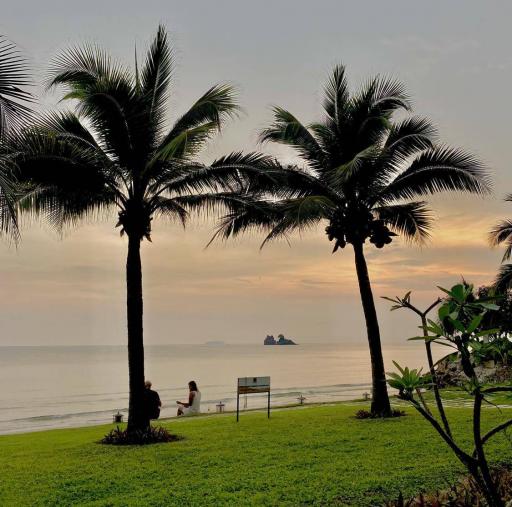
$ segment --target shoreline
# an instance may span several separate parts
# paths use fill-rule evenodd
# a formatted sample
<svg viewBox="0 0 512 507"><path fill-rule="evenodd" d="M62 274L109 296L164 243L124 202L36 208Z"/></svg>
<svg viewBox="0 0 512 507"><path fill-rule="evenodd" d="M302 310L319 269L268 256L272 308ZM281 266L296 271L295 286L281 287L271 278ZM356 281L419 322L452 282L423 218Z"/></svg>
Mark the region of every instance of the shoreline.
<svg viewBox="0 0 512 507"><path fill-rule="evenodd" d="M350 400L328 401L322 401L299 404L300 403L271 406L271 417L273 412L278 412L305 409L319 407L348 406L369 406L370 400L366 400L362 398L355 398ZM0 433L0 438L12 436L30 435L35 433L40 434L46 432L50 432L72 430L80 430L103 427L115 428L117 426L126 425L126 420L121 423L107 422L76 426L68 426L36 429L29 431L19 431L4 433ZM235 416L237 410L226 410L222 413L216 412L205 412L189 417L181 417L175 416L165 417L152 421L152 426L157 426L161 423L164 424L202 419L217 417ZM449 389L447 392L461 393L461 397L451 398L445 398L445 405L451 409L466 409L470 407L469 400L464 399L462 396L463 391L456 389ZM396 395L390 395L390 401L395 407L406 408L413 408L405 401L398 399ZM257 412L266 413L266 407L254 407L241 410L240 415L242 420L244 414L259 413ZM508 410L512 409L512 404L500 403L497 408ZM497 407L491 406L485 406L485 410L495 409Z"/></svg>
<svg viewBox="0 0 512 507"><path fill-rule="evenodd" d="M273 412L278 412L299 409L297 410L319 407L361 405L369 402L363 399L356 399L352 400L315 402L300 404L279 405L271 408L271 417ZM0 433L0 438L15 436L19 436L51 432L73 430L80 430L103 427L109 427L114 428L118 426L126 425L126 420L120 423L109 422L79 426L70 426L41 429L35 429L31 431L25 431L5 433ZM160 418L151 422L152 426L157 426L161 423L165 424L177 422L190 421L212 417L234 416L237 410L227 410L221 413L215 412L203 412L193 416L175 416ZM246 409L240 411L240 417L242 418L243 414L256 413L261 412L266 414L266 407L255 407ZM395 397L391 396L392 403L397 401Z"/></svg>

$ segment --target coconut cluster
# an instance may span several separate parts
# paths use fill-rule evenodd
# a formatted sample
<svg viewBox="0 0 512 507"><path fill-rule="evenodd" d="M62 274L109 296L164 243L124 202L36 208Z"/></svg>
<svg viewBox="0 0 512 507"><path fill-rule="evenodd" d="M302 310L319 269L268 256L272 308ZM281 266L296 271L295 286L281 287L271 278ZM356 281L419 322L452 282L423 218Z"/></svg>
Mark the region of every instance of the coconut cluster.
<svg viewBox="0 0 512 507"><path fill-rule="evenodd" d="M388 229L383 220L375 218L370 212L356 214L354 217L334 215L325 230L328 237L329 241L335 241L333 253L337 251L339 248L343 249L349 243L353 243L357 241L365 242L367 238L378 248L383 248L385 244L390 244L393 237L397 235Z"/></svg>

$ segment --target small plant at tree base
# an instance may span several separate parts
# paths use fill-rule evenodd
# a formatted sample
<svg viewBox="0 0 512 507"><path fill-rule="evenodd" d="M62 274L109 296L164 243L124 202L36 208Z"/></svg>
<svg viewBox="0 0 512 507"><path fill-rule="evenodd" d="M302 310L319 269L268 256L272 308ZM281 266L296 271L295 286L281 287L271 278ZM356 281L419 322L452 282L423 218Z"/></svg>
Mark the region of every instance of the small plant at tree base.
<svg viewBox="0 0 512 507"><path fill-rule="evenodd" d="M144 445L160 443L174 442L183 439L175 435L171 434L168 430L160 426L156 427L150 426L145 430L132 431L124 430L117 426L117 427L104 436L100 443L110 445Z"/></svg>
<svg viewBox="0 0 512 507"><path fill-rule="evenodd" d="M419 371L401 367L395 363L400 373L389 373L389 385L399 390L399 397L410 402L431 424L468 470L481 493L490 507L504 507L505 503L498 487L498 483L490 470L485 453L484 444L495 435L512 425L512 419L500 424L483 435L481 431L481 414L482 404L490 394L501 392L512 392L512 385L507 386L485 387L479 380L475 372L471 351L474 345L480 343L480 337L499 334L499 329L482 329L482 323L486 314L500 310L493 297L475 297L472 285L464 282L447 290L439 287L447 296L442 300L438 300L425 312L420 312L410 302L410 293L403 298L390 299L395 305L392 309L409 308L421 316L423 336L411 338L413 340L425 340L433 384L436 389L436 400L442 420L438 421L429 409L424 399L420 396L419 401L414 397L427 384ZM438 343L455 349L460 357L462 369L467 379L465 389L474 398L473 415L473 431L474 449L471 454L464 451L456 442L450 430L450 426L443 407L443 402L438 390L434 366L431 359L430 347L432 343ZM426 314L438 304L438 321L427 319Z"/></svg>
<svg viewBox="0 0 512 507"><path fill-rule="evenodd" d="M355 417L357 419L373 419L380 418L380 416L376 414L374 414L370 411L362 409L356 412ZM392 409L391 413L391 417L395 418L396 417L402 417L407 415L404 411L396 409Z"/></svg>

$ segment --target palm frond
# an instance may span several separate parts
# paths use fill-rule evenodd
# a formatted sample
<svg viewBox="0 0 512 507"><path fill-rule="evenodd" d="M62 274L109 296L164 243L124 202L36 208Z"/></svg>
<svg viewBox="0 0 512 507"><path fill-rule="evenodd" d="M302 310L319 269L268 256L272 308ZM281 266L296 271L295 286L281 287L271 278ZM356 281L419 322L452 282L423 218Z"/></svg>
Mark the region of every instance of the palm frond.
<svg viewBox="0 0 512 507"><path fill-rule="evenodd" d="M231 213L238 210L248 202L252 202L252 197L234 192L207 192L207 193L187 195L178 196L174 198L175 202L184 208L188 212L194 212L207 218L220 212L227 213Z"/></svg>
<svg viewBox="0 0 512 507"><path fill-rule="evenodd" d="M383 137L390 129L390 120L393 114L400 110L409 111L411 107L410 100L402 83L394 79L377 76L367 81L362 88L351 100L350 121L345 124L341 132L341 141L347 138L345 145L353 145L355 149L359 151L372 144L380 142Z"/></svg>
<svg viewBox="0 0 512 507"><path fill-rule="evenodd" d="M271 192L274 198L287 199L312 195L323 195L336 202L341 197L333 191L308 170L294 165L282 165L273 157L259 153L250 153L234 152L229 155L220 158L211 164L211 168L223 175L232 170L236 170L236 182L241 184L244 192L259 195Z"/></svg>
<svg viewBox="0 0 512 507"><path fill-rule="evenodd" d="M19 196L19 190L17 189L15 179L10 166L6 165L0 156L0 234L4 234L8 237L18 241L20 236L18 225L18 219L16 205L16 200Z"/></svg>
<svg viewBox="0 0 512 507"><path fill-rule="evenodd" d="M324 161L324 154L316 139L300 121L289 112L279 107L273 107L274 121L269 127L261 131L259 138L261 142L271 141L293 147L313 168L322 166Z"/></svg>
<svg viewBox="0 0 512 507"><path fill-rule="evenodd" d="M21 210L44 214L53 225L68 223L75 223L91 213L105 209L119 202L120 193L117 188L117 182L104 167L103 159L98 159L97 151L73 141L60 139L56 133L44 132L34 129L23 133L17 140L18 145L12 146L8 157L3 158L15 166L20 180L28 191L20 202Z"/></svg>
<svg viewBox="0 0 512 507"><path fill-rule="evenodd" d="M237 201L230 201L230 211L220 219L217 229L208 244L209 245L219 238L226 240L232 237L236 237L241 234L250 230L255 231L267 232L273 228L280 218L280 214L276 207L276 203L270 201L254 199L252 196L248 195L239 198Z"/></svg>
<svg viewBox="0 0 512 507"><path fill-rule="evenodd" d="M494 287L498 293L503 293L512 287L512 264L502 264L494 281Z"/></svg>
<svg viewBox="0 0 512 507"><path fill-rule="evenodd" d="M366 167L364 172L361 176L361 183L370 190L369 195L376 197L387 185L392 177L404 169L412 158L434 147L434 142L437 136L437 131L428 119L417 116L413 116L396 123L391 123L382 145L379 149L379 153L371 166Z"/></svg>
<svg viewBox="0 0 512 507"><path fill-rule="evenodd" d="M314 135L324 154L324 167L316 169L319 169L321 173L327 167L339 165L342 157L339 156L343 154L343 143L340 142L340 135L337 127L333 125L331 121L326 121L324 122L314 122L309 125L309 129Z"/></svg>
<svg viewBox="0 0 512 507"><path fill-rule="evenodd" d="M342 192L348 186L350 186L351 180L356 181L364 177L363 173L367 172L369 163L373 164L380 154L380 150L376 145L371 145L357 153L349 160L335 167L323 171L323 177L328 183L331 186Z"/></svg>
<svg viewBox="0 0 512 507"><path fill-rule="evenodd" d="M97 142L94 136L80 120L78 116L71 112L67 111L64 112L53 112L47 113L35 120L34 131L41 135L46 135L59 141L77 145L85 150L90 160L94 159L94 163L99 167L101 166L111 186L114 180L124 185L128 193L130 184L123 168L113 162L103 150ZM121 197L122 193L118 192Z"/></svg>
<svg viewBox="0 0 512 507"><path fill-rule="evenodd" d="M203 146L205 141L209 139L213 133L217 131L217 125L212 122L208 122L183 131L171 138L167 138L167 142L161 144L158 150L149 163L149 169L157 162L166 162L173 159L187 160L192 156L197 154Z"/></svg>
<svg viewBox="0 0 512 507"><path fill-rule="evenodd" d="M377 76L368 80L357 94L353 97L351 107L353 118L369 118L378 117L384 115L389 116L391 113L401 109L408 111L412 108L410 98L406 91L404 84L398 80L387 77Z"/></svg>
<svg viewBox="0 0 512 507"><path fill-rule="evenodd" d="M490 192L490 180L486 168L477 158L461 149L440 146L426 151L415 158L405 170L389 183L379 196L379 202L401 199L407 199L445 191L469 192L483 195Z"/></svg>
<svg viewBox="0 0 512 507"><path fill-rule="evenodd" d="M15 131L20 129L31 116L31 111L28 105L34 101L32 94L25 88L33 84L30 76L29 69L26 60L11 42L0 36L0 138L4 137L10 128Z"/></svg>
<svg viewBox="0 0 512 507"><path fill-rule="evenodd" d="M323 219L327 219L335 207L334 203L324 196L310 196L273 202L262 200L253 200L249 195L230 203L231 211L222 218L212 241L217 237L227 238L236 236L250 229L268 232L261 246L262 247L268 242L279 237L285 237L289 233L297 230L301 231L316 225Z"/></svg>
<svg viewBox="0 0 512 507"><path fill-rule="evenodd" d="M173 52L168 40L164 26L160 24L155 38L148 52L145 63L142 69L140 79L141 91L148 102L148 109L150 117L149 124L158 132L163 125L165 118L166 107L169 93L169 87L173 72Z"/></svg>
<svg viewBox="0 0 512 507"><path fill-rule="evenodd" d="M512 220L503 220L494 226L494 228L490 231L489 235L489 239L491 246L495 247L504 243L506 245L506 249L503 256L502 261L503 262L509 259L512 253Z"/></svg>
<svg viewBox="0 0 512 507"><path fill-rule="evenodd" d="M61 139L66 139L73 140L93 149L100 149L93 135L83 124L77 115L69 111L60 112L60 111L48 112L36 121L37 126L43 130L48 132L53 133Z"/></svg>
<svg viewBox="0 0 512 507"><path fill-rule="evenodd" d="M276 210L280 216L279 220L270 231L262 243L261 248L270 241L286 235L294 231L303 231L317 225L322 220L329 219L335 207L334 203L324 196L307 196L298 198L280 201L276 206Z"/></svg>
<svg viewBox="0 0 512 507"><path fill-rule="evenodd" d="M194 143L184 144L178 141L179 145L187 148L178 156L185 158L196 153L199 148L216 132L220 131L226 120L235 116L240 109L237 103L235 91L232 86L225 84L213 86L177 121L169 133L165 136L156 152L155 160L167 160L171 156L175 156L174 146L179 139L190 138L190 136L196 134Z"/></svg>
<svg viewBox="0 0 512 507"><path fill-rule="evenodd" d="M40 216L53 228L60 233L66 227L75 227L85 220L109 216L115 204L115 195L106 188L102 193L87 190L78 197L75 193L57 186L46 185L44 186L36 186L22 195L17 203L20 211L33 216Z"/></svg>
<svg viewBox="0 0 512 507"><path fill-rule="evenodd" d="M272 157L253 152L245 154L241 152L235 152L215 160L209 166L196 163L187 163L172 161L168 171L164 170L159 172L159 176L153 181L149 189L153 193L167 192L176 195L182 195L190 193L215 192L222 190L229 190L235 193L241 189L245 181L254 182L257 174L267 174L267 168L274 162Z"/></svg>
<svg viewBox="0 0 512 507"><path fill-rule="evenodd" d="M135 93L133 79L124 67L111 59L105 51L93 45L69 48L52 61L50 87L61 85L68 91L63 100L73 99L77 100L77 114L88 120L96 138L106 152L123 166L127 167L144 162L151 148L151 130L147 120L146 103Z"/></svg>
<svg viewBox="0 0 512 507"><path fill-rule="evenodd" d="M344 65L340 64L335 66L324 88L324 93L323 108L325 112L335 125L340 126L345 119L349 109L349 95L348 84L346 78Z"/></svg>
<svg viewBox="0 0 512 507"><path fill-rule="evenodd" d="M183 206L178 203L176 199L165 198L160 196L156 196L152 201L152 207L153 211L158 215L163 216L172 220L178 219L185 228L188 216L188 212Z"/></svg>
<svg viewBox="0 0 512 507"><path fill-rule="evenodd" d="M406 239L418 243L422 243L430 237L430 230L433 218L432 213L425 202L411 202L377 207L373 209L379 219L383 220L392 230Z"/></svg>
<svg viewBox="0 0 512 507"><path fill-rule="evenodd" d="M103 49L93 44L87 43L81 46L77 46L69 47L51 60L46 85L48 89L59 86L63 86L68 93L65 98L74 98L73 94L78 94L88 87L102 80L114 81L129 80L129 75L126 69L118 63L113 61L109 54Z"/></svg>
<svg viewBox="0 0 512 507"><path fill-rule="evenodd" d="M388 135L383 147L384 157L387 163L397 167L411 157L425 150L433 148L437 137L437 130L427 118L417 116L413 116L395 124L391 125Z"/></svg>

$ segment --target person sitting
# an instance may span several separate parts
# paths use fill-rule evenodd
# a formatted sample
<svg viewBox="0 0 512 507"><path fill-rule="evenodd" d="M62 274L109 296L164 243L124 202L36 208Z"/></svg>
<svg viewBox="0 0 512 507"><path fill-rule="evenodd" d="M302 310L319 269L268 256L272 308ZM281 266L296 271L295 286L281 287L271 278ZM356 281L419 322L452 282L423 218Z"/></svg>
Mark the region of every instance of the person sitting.
<svg viewBox="0 0 512 507"><path fill-rule="evenodd" d="M185 416L199 414L200 412L200 406L201 394L199 390L195 381L191 381L188 383L189 389L189 397L188 402L177 401L178 407L177 416Z"/></svg>
<svg viewBox="0 0 512 507"><path fill-rule="evenodd" d="M146 412L149 419L158 419L160 415L160 411L162 404L158 393L150 388L153 386L151 381L147 380L145 383L145 398Z"/></svg>

